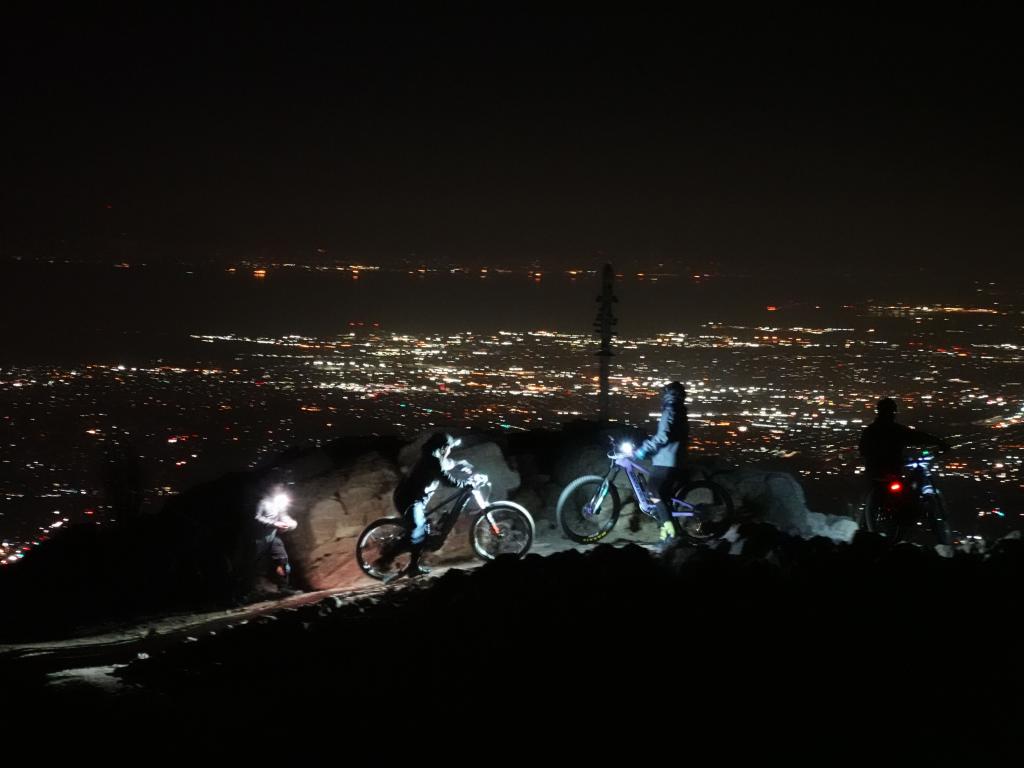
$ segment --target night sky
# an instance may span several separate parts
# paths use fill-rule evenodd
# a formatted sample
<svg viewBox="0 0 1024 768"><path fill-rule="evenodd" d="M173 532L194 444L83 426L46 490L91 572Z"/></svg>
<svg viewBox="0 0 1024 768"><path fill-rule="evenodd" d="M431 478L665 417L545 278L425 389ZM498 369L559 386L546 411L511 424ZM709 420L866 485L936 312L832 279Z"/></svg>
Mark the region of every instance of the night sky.
<svg viewBox="0 0 1024 768"><path fill-rule="evenodd" d="M601 252L620 257L718 263L726 269L827 269L839 262L865 271L934 268L938 271L1021 276L1024 250L1021 52L1016 24L969 4L923 6L915 13L895 14L889 4L853 4L842 10L780 5L754 14L742 4L718 4L714 15L681 5L674 13L632 2L612 9L503 3L374 3L350 3L57 5L5 13L2 26L4 148L0 256L98 249L117 237L153 259L189 255L214 262L252 254L311 253L318 247L339 258L388 259L415 253L485 264L512 260L558 266Z"/></svg>

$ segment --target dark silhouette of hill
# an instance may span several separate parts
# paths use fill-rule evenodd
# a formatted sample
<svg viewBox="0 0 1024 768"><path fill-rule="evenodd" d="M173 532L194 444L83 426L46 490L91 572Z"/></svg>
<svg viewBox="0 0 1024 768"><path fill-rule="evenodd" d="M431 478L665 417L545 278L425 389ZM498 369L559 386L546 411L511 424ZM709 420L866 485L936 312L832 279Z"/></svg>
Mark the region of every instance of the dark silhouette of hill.
<svg viewBox="0 0 1024 768"><path fill-rule="evenodd" d="M890 546L874 534L859 534L851 545L789 537L766 525L750 524L742 532L742 547L682 548L660 560L636 545L495 562L473 571L450 571L435 581L346 602L333 598L210 634L137 660L118 672L124 690L114 695L66 688L38 694L45 711L87 710L134 732L238 733L260 712L277 713L305 733L374 734L392 728L398 740L407 722L456 740L461 729L532 745L535 732L565 748L592 749L604 740L647 754L735 756L854 757L972 760L1011 754L1018 743L1024 675L1016 642L1018 590L1024 571L1024 541L1004 539L984 555L960 553L949 559L915 545ZM373 743L383 756L389 748L386 741Z"/></svg>

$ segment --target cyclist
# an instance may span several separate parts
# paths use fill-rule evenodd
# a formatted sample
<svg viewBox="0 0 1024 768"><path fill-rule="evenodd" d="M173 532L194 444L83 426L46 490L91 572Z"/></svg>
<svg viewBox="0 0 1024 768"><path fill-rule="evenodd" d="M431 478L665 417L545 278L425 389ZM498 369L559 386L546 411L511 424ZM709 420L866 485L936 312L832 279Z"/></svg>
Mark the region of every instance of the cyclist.
<svg viewBox="0 0 1024 768"><path fill-rule="evenodd" d="M933 446L941 450L948 450L950 446L940 438L896 422L897 402L889 397L878 400L876 407L876 419L862 431L859 446L859 452L865 462L866 475L869 483L869 498L872 505L877 504L880 498L879 487L887 478L903 474L905 466L905 448L912 446ZM949 538L941 532L948 530L945 520L935 520L935 525L941 539Z"/></svg>
<svg viewBox="0 0 1024 768"><path fill-rule="evenodd" d="M464 460L456 461L450 458L451 449L461 444L460 440L445 432L436 432L422 445L420 457L408 475L400 481L393 495L394 505L411 525L412 559L404 574L414 576L429 573L431 569L419 563L429 529L426 514L431 497L441 485L460 488L472 485L478 481L471 464Z"/></svg>
<svg viewBox="0 0 1024 768"><path fill-rule="evenodd" d="M644 442L633 454L640 460L653 453L653 469L650 480L651 486L656 490L659 500L658 508L659 534L662 549L666 548L673 540L676 534L675 525L666 500L670 498L676 486L684 479L682 469L685 462L689 431L684 387L679 381L673 381L662 388L661 399L662 410L656 434Z"/></svg>
<svg viewBox="0 0 1024 768"><path fill-rule="evenodd" d="M946 451L950 446L942 439L896 422L897 404L892 398L882 398L876 405L876 419L862 431L859 446L860 455L864 458L868 477L875 480L886 475L901 473L905 464L904 449L910 446L933 446Z"/></svg>

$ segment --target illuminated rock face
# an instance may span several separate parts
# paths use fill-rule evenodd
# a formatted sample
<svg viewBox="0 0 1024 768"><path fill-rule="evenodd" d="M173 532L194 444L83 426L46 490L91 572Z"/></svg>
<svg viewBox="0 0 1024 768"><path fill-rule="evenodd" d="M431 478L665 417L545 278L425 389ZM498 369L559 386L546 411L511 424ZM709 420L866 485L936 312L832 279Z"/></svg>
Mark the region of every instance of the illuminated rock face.
<svg viewBox="0 0 1024 768"><path fill-rule="evenodd" d="M393 507L392 494L401 477L413 464L423 442L429 435L425 434L403 447L396 463L378 453L369 453L358 457L350 464L295 483L293 515L299 522L298 530L284 537L297 579L311 588L320 589L343 587L363 578L355 559L356 539L367 525L378 518L396 516L399 512ZM505 499L520 486L519 474L511 468L498 445L483 438L467 435L464 445L453 452L453 458L468 460L477 471L487 474L492 484L491 500ZM466 516L455 526L442 550L432 556L435 561L470 558L468 528L471 518ZM440 504L457 491L442 487L435 494L433 501Z"/></svg>
<svg viewBox="0 0 1024 768"><path fill-rule="evenodd" d="M347 585L360 576L354 553L356 539L367 524L378 518L395 515L391 496L399 476L393 463L375 452L358 458L353 464L296 485L294 515L299 522L298 530L284 537L297 576L311 587L321 589Z"/></svg>
<svg viewBox="0 0 1024 768"><path fill-rule="evenodd" d="M353 437L336 440L316 448L288 451L257 471L232 473L171 498L161 513L120 526L89 527L64 532L0 578L0 606L8 620L1 629L22 627L56 636L100 620L162 611L233 604L249 594L254 579L252 526L255 509L270 487L283 485L293 499L289 511L299 526L282 537L294 566L294 584L319 589L365 586L371 582L359 571L354 552L357 536L375 518L397 516L392 499L394 489L417 455L425 435L405 444L398 438ZM508 435L468 434L453 456L466 459L493 481L492 500L510 498L528 508L537 522L537 543L552 552L570 545L554 522L554 506L565 484L581 474L604 474L608 468L606 432L589 428ZM802 488L788 473L716 465L712 458L693 461L693 468L707 471L732 494L738 508L750 512L751 518L804 538L822 535L837 541L849 540L857 528L852 519L808 511ZM657 541L656 527L647 517L636 517L633 504L627 504L609 541L624 540L645 543ZM471 560L466 518L450 535L443 549L429 556L436 562ZM44 609L55 599L75 608L56 614ZM620 473L620 492L624 502L633 496ZM434 498L439 503L451 493L441 489Z"/></svg>
<svg viewBox="0 0 1024 768"><path fill-rule="evenodd" d="M476 471L487 475L491 484L491 499L496 500L506 499L520 487L520 474L510 467L501 448L484 435L469 434L460 436L463 443L452 450L451 459L468 461ZM398 459L400 470L403 475L410 470L420 454L421 446L434 432L433 430L422 434L401 449ZM435 497L446 498L442 488ZM459 435L459 430L452 428L451 433Z"/></svg>

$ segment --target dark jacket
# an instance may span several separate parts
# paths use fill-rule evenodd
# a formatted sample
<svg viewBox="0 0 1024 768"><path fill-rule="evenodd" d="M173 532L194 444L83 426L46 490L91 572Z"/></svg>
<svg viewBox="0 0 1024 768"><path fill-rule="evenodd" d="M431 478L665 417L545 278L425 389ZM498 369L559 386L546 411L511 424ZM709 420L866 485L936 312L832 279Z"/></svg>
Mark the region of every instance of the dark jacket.
<svg viewBox="0 0 1024 768"><path fill-rule="evenodd" d="M667 392L662 398L662 410L657 433L642 444L641 449L647 454L654 454L652 461L655 466L670 467L680 467L685 461L689 433L687 411L683 397Z"/></svg>
<svg viewBox="0 0 1024 768"><path fill-rule="evenodd" d="M889 474L900 474L903 470L905 461L904 450L910 446L943 446L945 441L929 434L898 423L892 418L879 417L862 431L859 446L860 455L865 459L866 472L869 477L879 477Z"/></svg>
<svg viewBox="0 0 1024 768"><path fill-rule="evenodd" d="M398 512L405 513L417 500L427 504L435 491L442 485L450 487L465 487L470 485L474 471L472 465L463 460L455 461L449 459L441 460L431 454L421 456L409 474L399 482L393 496L394 503Z"/></svg>

